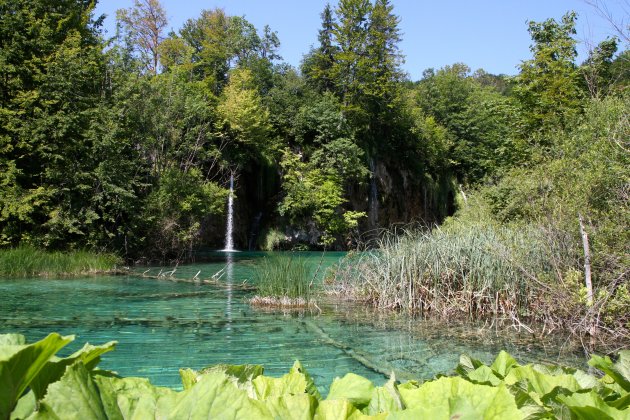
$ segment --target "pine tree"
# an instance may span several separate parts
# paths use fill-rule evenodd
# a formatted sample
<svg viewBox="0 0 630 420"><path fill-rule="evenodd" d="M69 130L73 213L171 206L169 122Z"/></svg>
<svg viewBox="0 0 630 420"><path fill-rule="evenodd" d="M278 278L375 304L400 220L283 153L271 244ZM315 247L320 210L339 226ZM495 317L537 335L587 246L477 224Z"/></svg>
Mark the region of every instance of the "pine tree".
<svg viewBox="0 0 630 420"><path fill-rule="evenodd" d="M319 47L313 51L309 57L307 57L303 66L303 72L310 83L316 87L318 91L323 92L329 91L334 92L336 84L332 71L335 63L335 57L338 52L338 49L334 42L333 32L335 24L335 20L333 14L330 4L326 4L324 10L321 14L322 26L318 34Z"/></svg>
<svg viewBox="0 0 630 420"><path fill-rule="evenodd" d="M403 60L398 47L401 37L398 25L400 21L399 17L393 14L393 7L389 0L376 0L375 4L371 11L368 29L366 51L367 59L363 67L367 73L364 77L366 82L366 93L370 96L374 112L382 112L387 106L391 106L392 101L398 89L402 76L400 66Z"/></svg>
<svg viewBox="0 0 630 420"><path fill-rule="evenodd" d="M337 20L334 25L333 35L339 49L336 54L332 74L338 85L338 93L346 110L356 114L364 118L361 101L365 82L363 78L366 72L361 69L367 64L366 50L369 20L369 16L372 6L368 0L341 0L336 10Z"/></svg>

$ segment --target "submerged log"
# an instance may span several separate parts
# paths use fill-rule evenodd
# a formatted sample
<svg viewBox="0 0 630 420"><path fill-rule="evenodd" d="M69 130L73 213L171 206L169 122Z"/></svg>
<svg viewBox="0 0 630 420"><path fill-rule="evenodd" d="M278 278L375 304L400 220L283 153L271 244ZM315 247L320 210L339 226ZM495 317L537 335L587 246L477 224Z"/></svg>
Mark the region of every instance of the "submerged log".
<svg viewBox="0 0 630 420"><path fill-rule="evenodd" d="M302 322L307 328L319 336L321 340L327 344L339 349L345 354L352 358L365 367L388 378L394 374L395 367L386 361L375 362L368 354L362 352L334 339L321 328L313 322L307 319ZM396 373L396 378L404 380L416 380L418 376L408 372L397 370Z"/></svg>

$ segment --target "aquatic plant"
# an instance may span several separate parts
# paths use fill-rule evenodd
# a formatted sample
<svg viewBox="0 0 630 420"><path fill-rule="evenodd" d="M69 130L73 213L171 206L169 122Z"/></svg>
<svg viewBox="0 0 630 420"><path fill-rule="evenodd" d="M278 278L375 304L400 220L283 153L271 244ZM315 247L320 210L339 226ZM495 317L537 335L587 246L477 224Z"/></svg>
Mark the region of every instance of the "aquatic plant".
<svg viewBox="0 0 630 420"><path fill-rule="evenodd" d="M502 314L529 315L539 296L540 291L549 292L550 287L539 279L554 270L553 251L548 246L540 230L525 228L516 229L482 223L458 225L456 229L436 229L428 231L391 232L383 236L375 249L361 253L353 253L341 263L331 287L333 291L373 303L376 307L402 309L423 313L429 313L448 316L458 313L473 317L486 314Z"/></svg>
<svg viewBox="0 0 630 420"><path fill-rule="evenodd" d="M621 351L616 362L607 357L594 356L588 363L603 372L605 376L598 378L578 369L557 366L532 364L521 365L506 352L501 352L490 366L467 356L462 356L453 376L444 376L422 383L414 381L398 383L393 376L384 386L376 386L366 378L350 373L333 381L325 398L320 393L313 379L297 360L288 373L279 378L264 376L264 367L257 365L216 365L200 370L180 369L183 391L153 386L146 378L122 378L111 372L95 369L101 354L114 349L114 341L98 347L88 345L68 358L59 359L54 354L74 338L53 334L38 342L27 344L23 336L16 334L0 335L0 419L17 418L80 418L84 419L133 418L173 418L342 419L372 416L379 418L468 418L501 419L574 418L625 419L630 413L630 351Z"/></svg>
<svg viewBox="0 0 630 420"><path fill-rule="evenodd" d="M122 262L120 258L111 253L95 253L82 250L69 252L51 251L45 251L29 246L21 246L17 248L0 250L0 276L6 277L51 276L79 275L108 272L113 271Z"/></svg>
<svg viewBox="0 0 630 420"><path fill-rule="evenodd" d="M257 289L257 298L275 298L279 299L286 298L293 300L301 299L307 302L310 300L313 290L313 277L309 265L305 259L291 253L268 256L264 257L256 271L255 278Z"/></svg>

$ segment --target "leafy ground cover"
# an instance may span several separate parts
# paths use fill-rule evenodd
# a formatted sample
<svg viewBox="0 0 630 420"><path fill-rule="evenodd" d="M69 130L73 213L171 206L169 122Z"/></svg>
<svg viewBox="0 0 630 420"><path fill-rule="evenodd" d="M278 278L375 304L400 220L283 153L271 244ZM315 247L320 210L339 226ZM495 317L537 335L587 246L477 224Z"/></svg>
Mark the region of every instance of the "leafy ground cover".
<svg viewBox="0 0 630 420"><path fill-rule="evenodd" d="M456 419L473 418L496 419L626 419L630 417L630 351L621 351L615 363L608 357L593 356L588 364L604 373L600 378L577 369L537 364L521 365L507 353L501 352L490 366L462 355L454 376L440 376L423 383L412 381L399 384L393 376L384 386L376 386L369 380L352 373L333 381L325 398L319 392L313 380L297 360L288 373L279 378L265 376L263 367L256 365L216 365L198 371L181 369L183 391L153 386L147 379L118 377L115 373L96 369L101 355L114 349L116 342L110 342L100 346L85 345L82 349L65 358L55 356L56 352L75 338L54 333L40 341L28 345L23 335L15 334L0 335L0 419L42 419L79 418L84 419L177 418L337 419L384 418L399 419Z"/></svg>

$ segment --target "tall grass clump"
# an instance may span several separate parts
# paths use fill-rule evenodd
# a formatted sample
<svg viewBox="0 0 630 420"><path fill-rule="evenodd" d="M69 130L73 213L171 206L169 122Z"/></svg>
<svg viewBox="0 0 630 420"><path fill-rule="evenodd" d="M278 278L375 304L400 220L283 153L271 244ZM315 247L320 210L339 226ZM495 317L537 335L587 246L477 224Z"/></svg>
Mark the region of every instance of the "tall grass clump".
<svg viewBox="0 0 630 420"><path fill-rule="evenodd" d="M29 246L21 246L17 248L0 250L0 277L20 277L41 276L48 277L93 274L113 271L121 262L119 257L108 253L100 254L84 251L63 252L59 251L45 251Z"/></svg>
<svg viewBox="0 0 630 420"><path fill-rule="evenodd" d="M257 268L255 276L257 291L257 295L253 300L254 303L263 303L267 302L271 304L278 303L285 304L290 306L306 304L311 300L313 289L313 277L307 261L303 258L292 255L281 254L265 257Z"/></svg>
<svg viewBox="0 0 630 420"><path fill-rule="evenodd" d="M344 261L337 273L333 288L336 292L367 301L380 308L404 309L417 313L447 315L464 314L472 317L491 314L504 314L510 316L531 316L535 308L552 288L547 282L556 265L552 256L563 254L548 245L542 232L532 227L513 228L481 222L475 223L462 223L451 229L436 228L432 231L407 231L402 234L393 232L384 236L375 249L366 252L355 254Z"/></svg>

